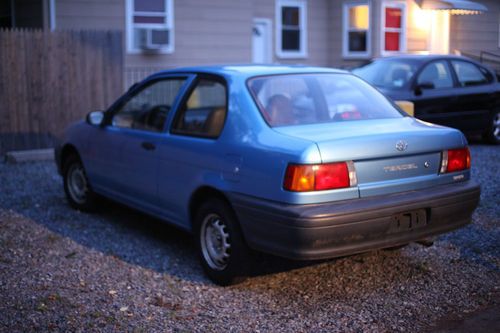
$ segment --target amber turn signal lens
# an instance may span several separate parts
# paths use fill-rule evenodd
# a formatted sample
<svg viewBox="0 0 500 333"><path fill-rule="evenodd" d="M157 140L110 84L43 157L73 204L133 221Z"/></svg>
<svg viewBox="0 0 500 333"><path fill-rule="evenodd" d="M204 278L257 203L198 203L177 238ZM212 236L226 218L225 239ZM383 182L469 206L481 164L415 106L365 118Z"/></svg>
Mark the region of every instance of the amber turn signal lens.
<svg viewBox="0 0 500 333"><path fill-rule="evenodd" d="M284 189L291 191L301 192L310 191L317 191L344 188L355 185L356 179L353 164L352 162L335 162L337 163L332 163L309 165L304 165L290 164L287 168L284 181Z"/></svg>

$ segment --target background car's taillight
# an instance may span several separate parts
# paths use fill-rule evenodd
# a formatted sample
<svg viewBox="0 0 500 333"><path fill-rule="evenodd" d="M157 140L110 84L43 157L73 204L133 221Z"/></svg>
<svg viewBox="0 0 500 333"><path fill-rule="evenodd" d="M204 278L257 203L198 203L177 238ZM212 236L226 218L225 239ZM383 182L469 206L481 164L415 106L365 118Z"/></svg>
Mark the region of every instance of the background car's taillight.
<svg viewBox="0 0 500 333"><path fill-rule="evenodd" d="M442 152L442 157L440 173L447 173L470 169L471 162L470 157L470 152L467 146L464 148L456 149L452 149Z"/></svg>
<svg viewBox="0 0 500 333"><path fill-rule="evenodd" d="M305 164L307 165L292 164L288 165L286 172L283 186L286 190L299 192L328 190L333 189L345 188L357 185L356 175L353 162L351 160L347 162L342 162L319 164Z"/></svg>

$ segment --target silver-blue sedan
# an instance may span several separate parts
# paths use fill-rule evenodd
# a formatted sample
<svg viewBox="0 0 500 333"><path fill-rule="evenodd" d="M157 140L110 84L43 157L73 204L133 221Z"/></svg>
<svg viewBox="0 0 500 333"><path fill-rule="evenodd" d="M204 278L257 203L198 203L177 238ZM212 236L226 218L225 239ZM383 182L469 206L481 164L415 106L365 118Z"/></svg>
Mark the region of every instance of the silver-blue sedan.
<svg viewBox="0 0 500 333"><path fill-rule="evenodd" d="M194 234L201 262L208 276L218 284L231 284L246 275L251 265L251 251L255 250L295 259L318 259L342 256L376 249L399 246L455 229L469 223L479 200L480 188L470 177L470 156L465 137L460 131L423 122L405 114L369 84L346 72L323 68L295 66L218 66L185 68L160 72L135 85L104 112L90 112L86 119L69 127L61 144L56 151L56 157L69 203L79 210L92 210L102 195L157 217Z"/></svg>

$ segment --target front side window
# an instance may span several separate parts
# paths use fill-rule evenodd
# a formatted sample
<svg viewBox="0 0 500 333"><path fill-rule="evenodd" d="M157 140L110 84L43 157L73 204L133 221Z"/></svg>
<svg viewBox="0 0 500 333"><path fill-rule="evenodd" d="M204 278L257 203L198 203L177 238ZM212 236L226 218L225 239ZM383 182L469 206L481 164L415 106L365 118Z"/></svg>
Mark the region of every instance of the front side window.
<svg viewBox="0 0 500 333"><path fill-rule="evenodd" d="M283 58L302 58L307 56L307 43L306 39L307 34L306 29L306 3L301 0L277 0L276 11L276 19L277 25L276 29L277 51L277 56Z"/></svg>
<svg viewBox="0 0 500 333"><path fill-rule="evenodd" d="M263 117L271 127L350 121L402 117L401 113L380 93L374 88L362 80L350 74L296 74L292 75L280 75L252 78L248 83L248 87Z"/></svg>
<svg viewBox="0 0 500 333"><path fill-rule="evenodd" d="M344 4L343 15L343 53L344 57L368 57L370 54L370 22L369 18L370 14L370 8L368 2L357 2L355 3L348 3Z"/></svg>
<svg viewBox="0 0 500 333"><path fill-rule="evenodd" d="M452 64L456 74L459 82L462 87L489 84L491 75L487 75L488 71L482 68L481 69L475 65L471 63L464 61L457 60L453 60Z"/></svg>
<svg viewBox="0 0 500 333"><path fill-rule="evenodd" d="M442 88L449 88L453 87L453 82L447 62L443 60L432 62L425 67L419 75L417 80L417 84L422 85L426 85L431 84L433 88L439 89Z"/></svg>
<svg viewBox="0 0 500 333"><path fill-rule="evenodd" d="M222 131L225 120L227 109L226 87L223 83L217 80L203 78L198 81L186 100L180 108L173 123L172 133L186 135L213 138L218 137Z"/></svg>
<svg viewBox="0 0 500 333"><path fill-rule="evenodd" d="M127 8L127 49L129 53L148 52L154 52L169 53L173 52L174 47L173 22L173 0L126 0Z"/></svg>
<svg viewBox="0 0 500 333"><path fill-rule="evenodd" d="M392 2L384 2L382 9L383 24L382 25L382 53L384 54L397 53L406 51L406 30L405 26L406 14L406 7L405 3L399 3L391 1Z"/></svg>
<svg viewBox="0 0 500 333"><path fill-rule="evenodd" d="M159 132L163 131L166 118L171 109L174 102L181 88L185 81L185 78L174 78L170 79L164 79L155 82L147 86L122 104L112 118L112 126L123 128L135 129L155 132Z"/></svg>

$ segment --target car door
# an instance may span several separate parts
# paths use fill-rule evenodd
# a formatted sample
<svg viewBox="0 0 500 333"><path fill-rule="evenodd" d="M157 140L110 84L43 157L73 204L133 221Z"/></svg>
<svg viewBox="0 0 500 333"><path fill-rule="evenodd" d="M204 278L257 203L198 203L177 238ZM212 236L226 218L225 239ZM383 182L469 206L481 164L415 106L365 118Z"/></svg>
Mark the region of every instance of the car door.
<svg viewBox="0 0 500 333"><path fill-rule="evenodd" d="M490 111L493 110L495 103L495 88L493 75L485 68L468 61L462 60L451 60L452 67L458 83L456 90L457 94L457 105L456 112L460 114L456 119L455 127L459 128L465 131L470 131L483 130L487 128L489 119Z"/></svg>
<svg viewBox="0 0 500 333"><path fill-rule="evenodd" d="M187 205L193 192L209 178L215 179L230 178L234 174L220 173L226 165L224 161L232 159L238 160L238 156L230 156L226 154L221 136L226 120L228 102L227 85L224 79L216 76L198 75L182 99L169 125L170 130L157 147L160 154L158 186L159 186L159 205L163 210L161 215L166 219L185 228L190 228L186 223L190 220L187 214Z"/></svg>
<svg viewBox="0 0 500 333"><path fill-rule="evenodd" d="M413 85L414 99L415 117L430 122L445 125L449 125L449 119L456 116L455 107L456 109L456 90L455 85L449 64L446 60L441 59L432 61L424 66L421 71L417 74Z"/></svg>
<svg viewBox="0 0 500 333"><path fill-rule="evenodd" d="M165 123L176 103L179 95L187 81L188 76L169 76L149 80L129 93L125 95L117 105L107 112L105 125L98 128L89 140L91 148L91 165L90 172L93 172L93 178L99 190L117 198L147 209L155 207L158 201L157 193L158 153L157 145L164 135Z"/></svg>

